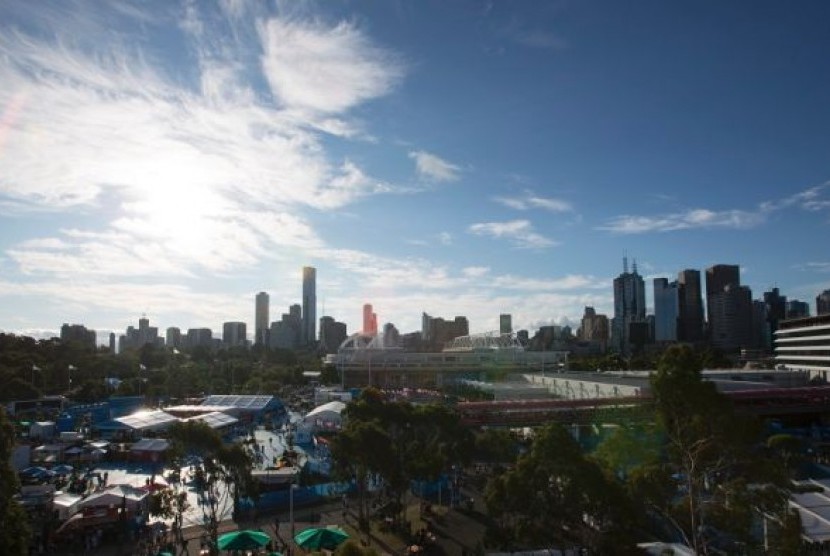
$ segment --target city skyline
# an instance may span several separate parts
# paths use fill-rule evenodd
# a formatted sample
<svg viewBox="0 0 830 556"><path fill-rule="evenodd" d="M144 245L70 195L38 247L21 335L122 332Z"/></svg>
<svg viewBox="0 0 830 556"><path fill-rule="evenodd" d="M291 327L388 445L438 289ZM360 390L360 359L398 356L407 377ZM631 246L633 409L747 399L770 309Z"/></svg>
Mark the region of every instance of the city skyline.
<svg viewBox="0 0 830 556"><path fill-rule="evenodd" d="M0 331L55 336L63 322L119 333L145 313L162 326L221 328L222 322L244 321L252 334L255 293L265 291L275 309L303 302L301 267L316 267L316 317L331 316L354 332L362 329L362 305L372 303L380 327L390 321L403 332L419 329L422 312L450 319L464 314L473 332L499 330L499 314L510 313L516 330L566 322L577 327L585 306L613 315L613 283L624 255L637 262L653 312L651 279L721 264L740 265L741 281L757 299L774 286L789 298L810 302L830 285L830 263L822 237L830 233L829 76L830 39L823 28L830 6L815 1L787 7L772 2L624 5L612 2L558 3L282 3L237 2L108 4L78 2L3 3L0 12Z"/></svg>

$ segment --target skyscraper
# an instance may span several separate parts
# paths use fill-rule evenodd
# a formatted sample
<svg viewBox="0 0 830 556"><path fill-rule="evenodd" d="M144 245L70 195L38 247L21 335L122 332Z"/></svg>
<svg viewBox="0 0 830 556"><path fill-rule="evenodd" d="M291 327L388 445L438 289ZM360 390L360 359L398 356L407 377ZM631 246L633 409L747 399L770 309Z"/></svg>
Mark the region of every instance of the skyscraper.
<svg viewBox="0 0 830 556"><path fill-rule="evenodd" d="M668 278L657 278L653 280L654 292L654 314L655 318L654 335L655 342L673 342L677 340L679 306L678 283L674 282L669 283Z"/></svg>
<svg viewBox="0 0 830 556"><path fill-rule="evenodd" d="M500 325L499 330L500 334L512 334L512 314L500 314L499 319L499 323Z"/></svg>
<svg viewBox="0 0 830 556"><path fill-rule="evenodd" d="M377 317L373 310L373 306L367 302L363 307L363 333L369 335L377 335Z"/></svg>
<svg viewBox="0 0 830 556"><path fill-rule="evenodd" d="M816 298L816 315L821 315L830 313L830 288L820 293Z"/></svg>
<svg viewBox="0 0 830 556"><path fill-rule="evenodd" d="M317 323L316 310L316 268L307 266L302 268L302 308L303 330L301 336L302 343L307 346L316 343L316 327Z"/></svg>
<svg viewBox="0 0 830 556"><path fill-rule="evenodd" d="M709 337L712 344L725 351L734 351L742 347L752 347L752 335L753 307L750 288L740 285L740 271L738 265L726 265L720 264L706 269L706 281L707 309L709 324Z"/></svg>
<svg viewBox="0 0 830 556"><path fill-rule="evenodd" d="M255 302L255 337L254 341L255 345L268 346L269 316L269 295L265 292L260 292L256 295Z"/></svg>
<svg viewBox="0 0 830 556"><path fill-rule="evenodd" d="M677 281L678 287L678 340L686 342L701 342L703 338L704 322L703 303L700 272L693 269L686 269L678 273Z"/></svg>
<svg viewBox="0 0 830 556"><path fill-rule="evenodd" d="M613 281L614 293L614 315L612 327L613 344L616 349L623 353L628 353L630 349L630 332L632 323L645 323L645 288L643 279L637 272L636 261L633 265L632 273L628 271L628 260L624 258L624 271Z"/></svg>
<svg viewBox="0 0 830 556"><path fill-rule="evenodd" d="M246 323L242 322L225 322L223 325L223 330L222 343L228 347L247 346L247 342Z"/></svg>

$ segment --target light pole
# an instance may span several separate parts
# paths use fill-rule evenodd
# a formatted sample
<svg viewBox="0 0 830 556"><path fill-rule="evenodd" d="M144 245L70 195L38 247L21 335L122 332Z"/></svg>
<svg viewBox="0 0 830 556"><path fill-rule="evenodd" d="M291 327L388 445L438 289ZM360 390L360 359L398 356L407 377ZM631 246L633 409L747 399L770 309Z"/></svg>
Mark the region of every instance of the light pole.
<svg viewBox="0 0 830 556"><path fill-rule="evenodd" d="M289 512L290 530L291 542L293 542L295 532L294 511L294 498L293 493L295 485L292 478L289 491Z"/></svg>

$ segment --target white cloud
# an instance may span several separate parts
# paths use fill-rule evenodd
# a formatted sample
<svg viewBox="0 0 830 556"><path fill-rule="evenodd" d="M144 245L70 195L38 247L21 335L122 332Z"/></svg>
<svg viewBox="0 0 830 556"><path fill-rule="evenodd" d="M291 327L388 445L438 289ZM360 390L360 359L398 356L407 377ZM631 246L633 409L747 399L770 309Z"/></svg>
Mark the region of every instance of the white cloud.
<svg viewBox="0 0 830 556"><path fill-rule="evenodd" d="M520 210L541 209L556 213L570 212L574 209L569 202L560 199L552 198L547 198L538 196L527 190L522 196L514 197L494 197L494 200L510 208Z"/></svg>
<svg viewBox="0 0 830 556"><path fill-rule="evenodd" d="M328 113L344 112L361 103L388 93L402 76L403 70L392 54L373 45L360 30L350 23L342 22L331 28L315 22L303 22L272 19L259 26L259 31L263 47L262 68L274 94L284 106Z"/></svg>
<svg viewBox="0 0 830 556"><path fill-rule="evenodd" d="M653 232L666 232L691 229L724 228L737 229L750 229L765 223L771 214L792 207L810 211L819 211L830 207L830 199L822 198L830 183L826 183L778 200L761 202L755 210L734 209L717 211L703 208L691 209L685 211L655 216L624 215L613 218L606 223L598 227L598 229L622 234L635 234Z"/></svg>
<svg viewBox="0 0 830 556"><path fill-rule="evenodd" d="M557 245L559 243L543 236L533 231L533 225L527 220L512 220L514 221L500 222L477 223L469 226L468 231L475 235L492 237L502 239L509 239L516 246L520 248L543 248Z"/></svg>
<svg viewBox="0 0 830 556"><path fill-rule="evenodd" d="M196 56L195 87L167 74L150 52L118 41L80 45L73 37L109 33L106 16L64 18L44 7L39 20L49 31L35 36L5 27L0 37L0 168L0 211L13 215L35 210L68 213L87 206L95 212L107 204L104 224L89 222L85 230L66 231L58 238L42 237L17 244L7 253L23 273L112 275L191 275L205 270L219 272L248 267L273 255L274 247L318 249L323 244L301 212L305 209L334 210L367 196L403 191L370 176L352 160L332 161L324 148L321 132L350 137L362 136L361 125L349 120L346 111L389 92L404 71L391 54L373 45L360 30L347 22L331 26L299 20L260 19L260 34L240 32L256 25L239 3L226 2L223 6L234 18L206 17L200 4L187 4L181 26L184 41ZM251 51L264 50L261 69L279 101L255 92L248 75L261 67L246 65ZM219 40L216 25L232 25L237 32L221 34L234 40ZM137 8L121 13L135 20Z"/></svg>
<svg viewBox="0 0 830 556"><path fill-rule="evenodd" d="M490 272L490 267L482 266L474 266L470 267L462 268L462 274L469 278L480 278L486 275Z"/></svg>
<svg viewBox="0 0 830 556"><path fill-rule="evenodd" d="M415 161L416 166L416 170L419 176L425 179L438 182L448 182L455 181L459 179L460 168L435 155L424 151L421 150L409 152L409 157Z"/></svg>

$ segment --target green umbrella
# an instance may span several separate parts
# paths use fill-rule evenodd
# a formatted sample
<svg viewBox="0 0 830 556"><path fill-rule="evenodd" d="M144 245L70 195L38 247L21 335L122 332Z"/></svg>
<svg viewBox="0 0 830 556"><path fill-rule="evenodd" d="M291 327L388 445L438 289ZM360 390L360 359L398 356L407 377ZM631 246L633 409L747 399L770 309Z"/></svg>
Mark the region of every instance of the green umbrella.
<svg viewBox="0 0 830 556"><path fill-rule="evenodd" d="M265 533L261 531L251 530L240 530L224 534L218 537L217 545L220 550L250 550L260 548L266 545L270 542L270 537Z"/></svg>
<svg viewBox="0 0 830 556"><path fill-rule="evenodd" d="M329 528L309 528L304 530L297 534L294 538L295 543L302 548L314 550L325 549L333 550L340 544L350 537L348 534L340 528L333 527Z"/></svg>

